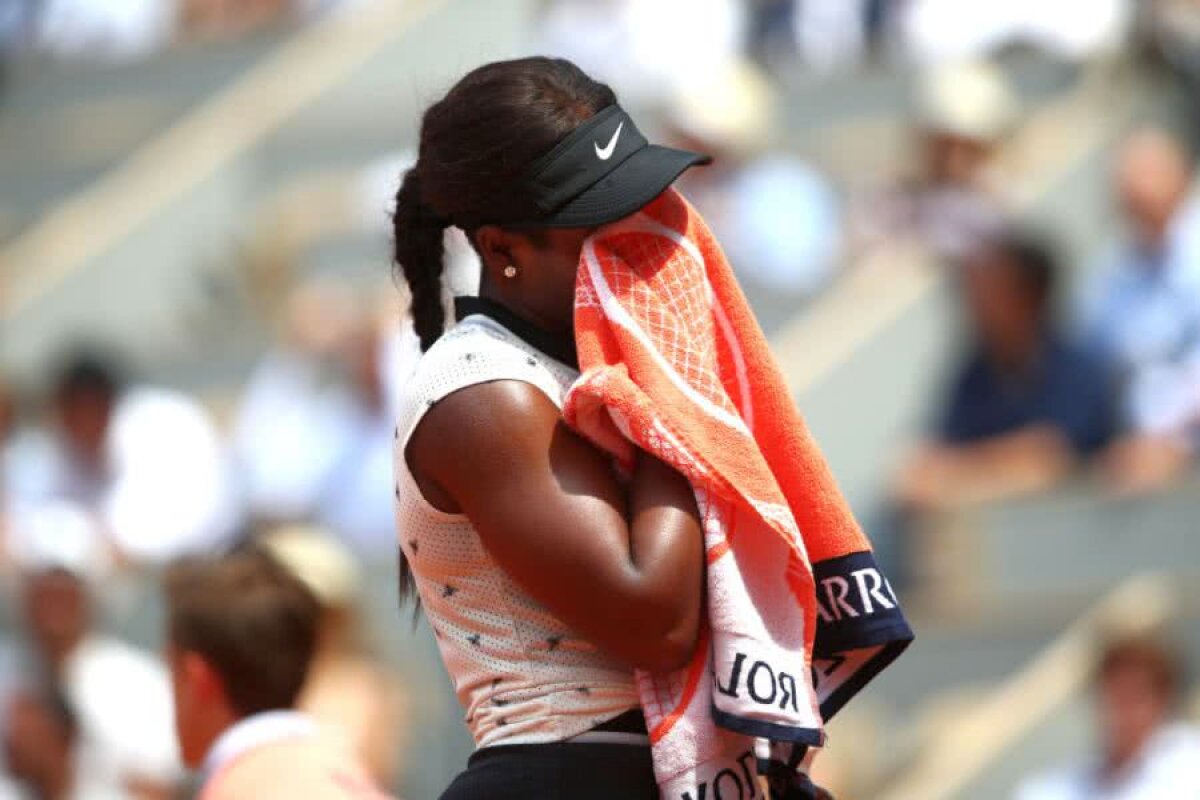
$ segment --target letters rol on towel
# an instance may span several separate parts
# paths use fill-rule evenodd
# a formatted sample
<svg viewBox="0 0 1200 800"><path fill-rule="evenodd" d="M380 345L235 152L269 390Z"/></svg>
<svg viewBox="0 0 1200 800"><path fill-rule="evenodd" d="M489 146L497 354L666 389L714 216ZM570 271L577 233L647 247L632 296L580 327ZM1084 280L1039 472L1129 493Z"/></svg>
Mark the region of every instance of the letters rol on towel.
<svg viewBox="0 0 1200 800"><path fill-rule="evenodd" d="M699 214L670 189L637 214L601 229L584 243L576 296L575 325L581 376L567 396L564 412L569 424L629 468L638 449L647 451L687 476L695 491L705 536L708 608L699 645L687 667L671 674L638 673L637 682L650 733L654 765L662 796L674 800L759 797L756 771L766 764L773 798L791 797L796 764L805 747L823 743L822 724L913 640L889 583L876 568L869 542L860 530L797 410L728 263ZM769 757L755 742L770 740Z"/></svg>

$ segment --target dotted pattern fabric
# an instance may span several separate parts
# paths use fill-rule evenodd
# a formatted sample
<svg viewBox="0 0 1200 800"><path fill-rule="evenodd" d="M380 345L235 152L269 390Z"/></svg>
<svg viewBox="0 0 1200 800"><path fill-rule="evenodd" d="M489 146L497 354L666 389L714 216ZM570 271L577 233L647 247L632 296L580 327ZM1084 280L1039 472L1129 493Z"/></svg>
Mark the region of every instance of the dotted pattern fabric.
<svg viewBox="0 0 1200 800"><path fill-rule="evenodd" d="M395 445L396 515L399 544L412 567L421 600L477 746L562 741L639 705L632 672L604 656L528 595L492 560L466 516L443 513L426 502L407 466L403 449L426 411L446 395L475 384L498 380L518 380L535 386L559 406L578 373L535 349L492 319L477 315L468 317L448 332L425 354L402 393Z"/></svg>

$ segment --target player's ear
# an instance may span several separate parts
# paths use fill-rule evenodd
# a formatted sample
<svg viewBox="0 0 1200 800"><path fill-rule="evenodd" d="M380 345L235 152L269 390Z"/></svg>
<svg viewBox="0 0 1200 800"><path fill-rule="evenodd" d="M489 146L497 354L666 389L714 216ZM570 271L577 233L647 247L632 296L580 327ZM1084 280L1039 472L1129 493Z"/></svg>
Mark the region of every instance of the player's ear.
<svg viewBox="0 0 1200 800"><path fill-rule="evenodd" d="M512 274L511 270L514 265L513 235L496 225L482 225L473 234L473 241L484 269L493 283L499 283ZM510 270L506 276L505 269Z"/></svg>

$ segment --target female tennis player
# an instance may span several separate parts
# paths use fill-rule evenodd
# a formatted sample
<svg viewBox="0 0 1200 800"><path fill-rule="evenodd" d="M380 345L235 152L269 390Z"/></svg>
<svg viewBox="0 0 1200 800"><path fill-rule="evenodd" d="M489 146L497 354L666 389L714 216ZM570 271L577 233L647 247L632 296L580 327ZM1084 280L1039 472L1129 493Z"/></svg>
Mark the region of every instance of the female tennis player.
<svg viewBox="0 0 1200 800"><path fill-rule="evenodd" d="M566 427L560 411L565 392L577 376L573 331L574 292L582 242L596 227L634 213L666 189L687 167L707 161L699 154L650 145L618 104L613 91L564 60L533 58L488 64L469 73L423 115L418 160L399 187L394 220L395 260L412 294L412 319L425 353L406 391L397 431L396 460L402 589L416 587L479 748L442 800L528 798L658 798L646 730L634 686L632 667L663 671L686 664L698 635L703 581L702 541L693 494L683 476L645 455L625 485L616 478L609 459ZM480 297L456 300L456 323L446 331L442 284L444 228L463 229L482 262Z"/></svg>

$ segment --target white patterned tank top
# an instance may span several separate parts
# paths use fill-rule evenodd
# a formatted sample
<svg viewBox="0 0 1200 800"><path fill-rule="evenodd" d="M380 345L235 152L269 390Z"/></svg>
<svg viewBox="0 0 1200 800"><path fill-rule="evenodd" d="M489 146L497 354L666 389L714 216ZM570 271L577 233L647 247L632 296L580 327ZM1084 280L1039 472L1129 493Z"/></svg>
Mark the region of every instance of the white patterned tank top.
<svg viewBox="0 0 1200 800"><path fill-rule="evenodd" d="M631 671L603 654L572 631L515 583L489 555L467 517L437 510L423 497L403 455L408 441L426 411L446 395L476 384L499 380L518 380L536 387L561 408L564 395L578 372L540 351L491 318L471 314L446 333L425 353L402 393L395 444L396 514L399 543L412 569L421 601L477 746L561 741L585 732L639 705Z"/></svg>

